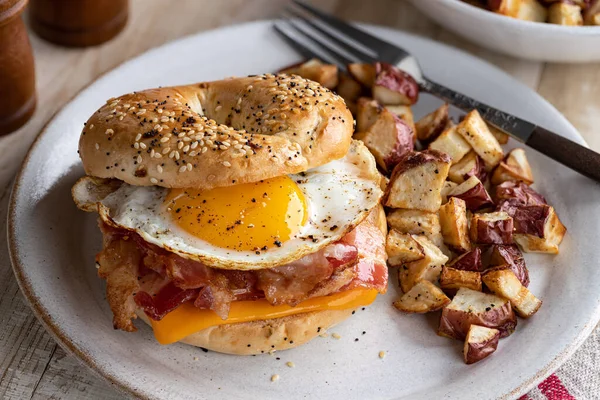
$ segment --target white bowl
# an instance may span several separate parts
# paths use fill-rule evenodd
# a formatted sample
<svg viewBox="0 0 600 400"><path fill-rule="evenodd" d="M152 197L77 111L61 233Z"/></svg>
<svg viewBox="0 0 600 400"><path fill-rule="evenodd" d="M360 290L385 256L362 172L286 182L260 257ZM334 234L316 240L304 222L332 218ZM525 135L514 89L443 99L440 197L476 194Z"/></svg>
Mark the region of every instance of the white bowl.
<svg viewBox="0 0 600 400"><path fill-rule="evenodd" d="M515 57L537 61L566 62L583 62L600 61L600 26L569 27L554 24L523 21L501 15L472 6L459 0L411 0L412 4L439 24L465 38L489 49Z"/></svg>

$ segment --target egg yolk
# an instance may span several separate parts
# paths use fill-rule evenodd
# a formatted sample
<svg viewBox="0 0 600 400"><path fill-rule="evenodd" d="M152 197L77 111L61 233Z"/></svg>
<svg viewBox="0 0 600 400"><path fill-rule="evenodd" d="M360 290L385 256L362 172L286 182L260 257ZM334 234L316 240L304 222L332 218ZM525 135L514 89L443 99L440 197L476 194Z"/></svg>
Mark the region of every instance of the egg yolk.
<svg viewBox="0 0 600 400"><path fill-rule="evenodd" d="M307 220L307 208L304 196L295 182L288 175L258 182L218 188L210 190L184 189L171 189L165 203L167 211L179 227L194 236L219 247L234 250L250 250L258 252L279 246L299 231Z"/></svg>

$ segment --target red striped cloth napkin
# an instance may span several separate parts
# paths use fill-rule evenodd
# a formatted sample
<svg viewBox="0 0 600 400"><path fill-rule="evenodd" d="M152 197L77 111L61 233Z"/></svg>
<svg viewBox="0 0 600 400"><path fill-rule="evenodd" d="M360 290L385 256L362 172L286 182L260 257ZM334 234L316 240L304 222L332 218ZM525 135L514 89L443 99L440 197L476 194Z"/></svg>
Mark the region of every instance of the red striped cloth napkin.
<svg viewBox="0 0 600 400"><path fill-rule="evenodd" d="M553 374L528 393L518 400L589 400L600 399L600 324L595 331L575 354Z"/></svg>

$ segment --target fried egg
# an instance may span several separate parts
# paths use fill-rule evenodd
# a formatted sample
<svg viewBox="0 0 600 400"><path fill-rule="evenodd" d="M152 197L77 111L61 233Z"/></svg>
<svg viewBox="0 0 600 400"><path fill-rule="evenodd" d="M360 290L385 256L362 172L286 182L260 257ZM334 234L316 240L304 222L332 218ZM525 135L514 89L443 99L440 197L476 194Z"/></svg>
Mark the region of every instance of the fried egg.
<svg viewBox="0 0 600 400"><path fill-rule="evenodd" d="M263 181L201 191L196 189L172 189L156 186L135 186L124 183L98 203L98 210L103 221L112 226L136 232L146 241L186 258L198 261L214 268L246 270L269 268L285 264L312 253L342 237L364 219L372 208L378 204L382 195L379 185L380 177L373 158L361 142L353 142L349 153L343 158L299 174L282 176Z"/></svg>

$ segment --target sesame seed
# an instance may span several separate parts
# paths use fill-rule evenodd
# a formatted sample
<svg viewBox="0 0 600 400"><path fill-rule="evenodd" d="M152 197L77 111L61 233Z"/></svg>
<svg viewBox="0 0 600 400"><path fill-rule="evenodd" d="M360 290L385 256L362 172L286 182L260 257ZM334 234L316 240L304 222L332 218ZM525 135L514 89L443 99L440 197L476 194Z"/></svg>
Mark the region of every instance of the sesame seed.
<svg viewBox="0 0 600 400"><path fill-rule="evenodd" d="M150 156L152 158L153 158L155 154L155 150L153 149L151 149Z"/></svg>
<svg viewBox="0 0 600 400"><path fill-rule="evenodd" d="M384 351L380 351L379 354L379 358L382 359L386 356L386 353Z"/></svg>
<svg viewBox="0 0 600 400"><path fill-rule="evenodd" d="M134 143L134 148L137 149L139 149L140 148L140 144L137 142Z"/></svg>
<svg viewBox="0 0 600 400"><path fill-rule="evenodd" d="M157 171L160 173L164 172L163 171L163 169L161 165L157 165Z"/></svg>
<svg viewBox="0 0 600 400"><path fill-rule="evenodd" d="M179 169L180 174L181 173L186 171L187 170L186 165L182 165Z"/></svg>
<svg viewBox="0 0 600 400"><path fill-rule="evenodd" d="M191 151L190 153L189 151L189 156L192 157L196 156L197 154L197 152L195 151Z"/></svg>
<svg viewBox="0 0 600 400"><path fill-rule="evenodd" d="M165 155L171 151L171 149L172 148L168 147L162 150L162 154Z"/></svg>
<svg viewBox="0 0 600 400"><path fill-rule="evenodd" d="M142 134L140 133L139 132L136 136L135 141L139 141L142 137Z"/></svg>
<svg viewBox="0 0 600 400"><path fill-rule="evenodd" d="M174 150L169 154L169 158L174 158L175 156L175 150Z"/></svg>
<svg viewBox="0 0 600 400"><path fill-rule="evenodd" d="M141 149L146 149L147 147L145 143L141 142L140 141L139 146Z"/></svg>
<svg viewBox="0 0 600 400"><path fill-rule="evenodd" d="M274 382L275 382L279 380L279 376L278 374L274 374L273 376L272 374L271 381Z"/></svg>
<svg viewBox="0 0 600 400"><path fill-rule="evenodd" d="M220 105L219 105L215 107L215 111L217 112L221 110L222 106Z"/></svg>
<svg viewBox="0 0 600 400"><path fill-rule="evenodd" d="M144 109L141 109L135 114L139 116L140 115L141 115L145 114L147 110L143 108Z"/></svg>
<svg viewBox="0 0 600 400"><path fill-rule="evenodd" d="M158 180L155 178L151 178L150 181L151 183L156 184L158 183Z"/></svg>
<svg viewBox="0 0 600 400"><path fill-rule="evenodd" d="M165 116L163 116L160 118L160 122L167 122L169 121L169 117Z"/></svg>
<svg viewBox="0 0 600 400"><path fill-rule="evenodd" d="M295 364L293 362L289 361L286 363L287 366L291 368L295 367Z"/></svg>
<svg viewBox="0 0 600 400"><path fill-rule="evenodd" d="M178 149L182 149L184 145L185 144L181 141L180 141L177 146Z"/></svg>
<svg viewBox="0 0 600 400"><path fill-rule="evenodd" d="M202 149L202 153L204 153L209 149L207 147L203 147Z"/></svg>
<svg viewBox="0 0 600 400"><path fill-rule="evenodd" d="M191 163L187 163L186 166L187 166L187 170L190 171L193 169L193 165Z"/></svg>
<svg viewBox="0 0 600 400"><path fill-rule="evenodd" d="M99 150L100 147L98 143L95 143L95 146L96 150Z"/></svg>
<svg viewBox="0 0 600 400"><path fill-rule="evenodd" d="M114 134L114 130L109 128L110 129L106 129L105 134L109 135Z"/></svg>
<svg viewBox="0 0 600 400"><path fill-rule="evenodd" d="M337 333L333 333L331 336L335 339L340 339L341 337L342 336Z"/></svg>
<svg viewBox="0 0 600 400"><path fill-rule="evenodd" d="M183 147L183 152L186 153L190 150L190 146L189 145L185 145L187 146Z"/></svg>
<svg viewBox="0 0 600 400"><path fill-rule="evenodd" d="M155 152L154 157L157 158L162 158L162 154L157 152Z"/></svg>
<svg viewBox="0 0 600 400"><path fill-rule="evenodd" d="M223 162L222 164L226 167L231 167L231 163L227 161L223 161Z"/></svg>
<svg viewBox="0 0 600 400"><path fill-rule="evenodd" d="M175 151L175 159L178 160L180 159L180 153L177 151Z"/></svg>
<svg viewBox="0 0 600 400"><path fill-rule="evenodd" d="M160 142L163 143L165 143L169 141L171 139L168 137L165 137L161 138Z"/></svg>
<svg viewBox="0 0 600 400"><path fill-rule="evenodd" d="M136 160L140 165L142 161L142 159L141 155L138 155Z"/></svg>

